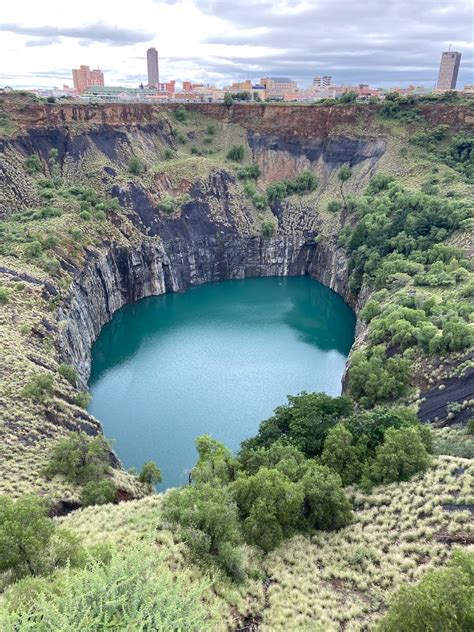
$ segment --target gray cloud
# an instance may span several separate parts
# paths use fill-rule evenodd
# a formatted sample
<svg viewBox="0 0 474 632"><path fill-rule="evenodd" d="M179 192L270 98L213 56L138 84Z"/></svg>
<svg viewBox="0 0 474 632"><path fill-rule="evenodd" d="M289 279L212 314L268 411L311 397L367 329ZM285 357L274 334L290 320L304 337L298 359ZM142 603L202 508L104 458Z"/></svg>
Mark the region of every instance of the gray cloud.
<svg viewBox="0 0 474 632"><path fill-rule="evenodd" d="M38 37L39 38L35 38L28 40L26 40L25 45L27 47L38 47L47 46L61 42L61 39L58 37L46 37L42 38Z"/></svg>
<svg viewBox="0 0 474 632"><path fill-rule="evenodd" d="M56 38L63 37L80 39L81 44L89 44L95 42L99 42L111 45L123 45L134 44L151 40L152 34L150 33L109 26L102 23L97 23L84 27L60 27L50 26L28 27L16 24L0 23L0 31L7 31L22 35L32 36L44 41L47 38Z"/></svg>
<svg viewBox="0 0 474 632"><path fill-rule="evenodd" d="M255 0L239 4L220 0L195 0L203 12L221 17L233 27L231 34L229 30L211 35L207 39L207 43L234 46L262 46L275 52L269 57L256 56L252 59L229 56L227 60L252 76L257 67L262 73L290 75L301 82L308 82L315 74L324 73L332 74L336 80L347 82L393 83L398 82L433 83L436 79L441 51L452 41L455 48L464 53L461 67L460 82L472 81L473 57L467 46L472 41L472 5L465 0L406 0L351 2L344 0L318 0L310 4L295 0L279 3L272 0ZM223 69L219 61L214 60L209 70Z"/></svg>

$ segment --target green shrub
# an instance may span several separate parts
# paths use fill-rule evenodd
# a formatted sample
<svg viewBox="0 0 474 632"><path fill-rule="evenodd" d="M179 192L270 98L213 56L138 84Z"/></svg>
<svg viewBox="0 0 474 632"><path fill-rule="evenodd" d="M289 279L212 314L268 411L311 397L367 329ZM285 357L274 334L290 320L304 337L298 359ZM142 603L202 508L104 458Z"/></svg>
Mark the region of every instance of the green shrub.
<svg viewBox="0 0 474 632"><path fill-rule="evenodd" d="M74 565L81 560L81 548L76 538L68 532L57 528L56 523L47 515L48 507L44 499L26 496L14 501L6 496L0 496L0 572L10 572L17 579L29 575L35 576L51 572L58 566L64 566L68 563Z"/></svg>
<svg viewBox="0 0 474 632"><path fill-rule="evenodd" d="M182 123L186 122L187 116L187 111L185 107L181 105L174 111L174 115L176 119L177 120Z"/></svg>
<svg viewBox="0 0 474 632"><path fill-rule="evenodd" d="M98 481L104 478L110 469L110 446L106 439L101 436L90 438L84 433L73 433L68 437L59 441L53 448L44 474L49 478L59 475L71 482L83 485L91 481Z"/></svg>
<svg viewBox="0 0 474 632"><path fill-rule="evenodd" d="M342 206L340 202L336 200L332 200L328 203L327 208L327 210L332 213L336 213L340 211Z"/></svg>
<svg viewBox="0 0 474 632"><path fill-rule="evenodd" d="M173 158L174 156L173 151L169 149L166 149L164 153L164 158L165 160L169 160Z"/></svg>
<svg viewBox="0 0 474 632"><path fill-rule="evenodd" d="M436 630L450 632L467 632L474 628L474 555L470 552L459 550L455 551L446 569L431 570L426 573L417 585L403 585L392 599L388 613L380 622L378 628L379 632L427 632Z"/></svg>
<svg viewBox="0 0 474 632"><path fill-rule="evenodd" d="M277 547L283 540L294 532L299 519L304 497L302 489L295 483L291 481L282 473L275 469L268 469L264 467L252 476L240 476L232 486L232 492L238 507L240 515L243 521L243 531L246 541L260 547L267 552Z"/></svg>
<svg viewBox="0 0 474 632"><path fill-rule="evenodd" d="M116 489L112 481L106 480L101 480L97 481L93 480L85 484L82 490L80 498L82 506L99 505L110 503L114 501L116 493Z"/></svg>
<svg viewBox="0 0 474 632"><path fill-rule="evenodd" d="M261 233L262 237L266 238L270 238L274 236L276 232L277 228L275 222L271 220L264 220L261 225ZM262 199L262 203L263 205L263 201Z"/></svg>
<svg viewBox="0 0 474 632"><path fill-rule="evenodd" d="M77 380L77 374L75 370L71 365L65 364L60 364L58 368L59 374L67 380L72 386L76 386Z"/></svg>
<svg viewBox="0 0 474 632"><path fill-rule="evenodd" d="M310 460L305 463L306 467L298 485L303 490L303 504L301 509L304 525L308 528L322 530L335 530L343 527L350 523L352 516L351 505L344 492L340 476L328 467L320 465Z"/></svg>
<svg viewBox="0 0 474 632"><path fill-rule="evenodd" d="M268 199L270 203L280 201L284 199L287 196L288 192L286 183L282 181L283 182L275 182L269 185L266 191Z"/></svg>
<svg viewBox="0 0 474 632"><path fill-rule="evenodd" d="M177 209L179 204L177 198L176 198L170 194L164 194L160 199L158 205L159 209L166 214L170 215L174 213Z"/></svg>
<svg viewBox="0 0 474 632"><path fill-rule="evenodd" d="M25 163L26 169L31 173L40 172L42 171L42 167L41 162L38 155L37 154L33 154L28 156Z"/></svg>
<svg viewBox="0 0 474 632"><path fill-rule="evenodd" d="M41 402L45 402L54 395L53 376L46 373L42 373L33 375L22 390L21 393L23 397Z"/></svg>
<svg viewBox="0 0 474 632"><path fill-rule="evenodd" d="M245 149L243 145L233 145L230 149L227 154L227 159L237 162L241 162L243 160L245 152Z"/></svg>
<svg viewBox="0 0 474 632"><path fill-rule="evenodd" d="M136 175L140 175L144 169L143 165L139 158L135 156L132 156L129 161L128 165L128 169L131 174Z"/></svg>
<svg viewBox="0 0 474 632"><path fill-rule="evenodd" d="M162 481L162 475L160 470L153 461L149 461L144 463L140 472L139 477L140 482L151 486L156 485Z"/></svg>
<svg viewBox="0 0 474 632"><path fill-rule="evenodd" d="M216 565L232 578L238 580L243 578L243 570L240 546L241 538L237 507L227 488L211 483L205 483L178 489L174 489L167 493L163 500L163 520L177 530L178 535L186 544L194 561L201 565Z"/></svg>
<svg viewBox="0 0 474 632"><path fill-rule="evenodd" d="M85 221L90 221L91 219L91 213L88 211L84 210L80 212L80 218Z"/></svg>
<svg viewBox="0 0 474 632"><path fill-rule="evenodd" d="M10 292L8 288L0 286L0 305L4 305L4 304L8 303Z"/></svg>
<svg viewBox="0 0 474 632"><path fill-rule="evenodd" d="M43 247L40 241L36 240L35 240L25 245L25 253L28 258L33 258L40 257L43 251Z"/></svg>
<svg viewBox="0 0 474 632"><path fill-rule="evenodd" d="M24 580L6 594L6 604L0 605L0 629L5 630L15 630L19 632L57 630L71 631L126 630L140 631L149 630L183 630L194 632L221 628L223 622L219 619L215 607L205 599L209 585L191 577L187 571L171 572L163 556L157 555L155 547L137 546L121 554L114 551L109 562L92 561L84 568L77 570L67 568L51 580L39 580L33 588L31 598L26 600L23 595L29 590Z"/></svg>
<svg viewBox="0 0 474 632"><path fill-rule="evenodd" d="M363 455L353 442L353 436L350 431L343 423L339 423L333 428L329 430L324 443L324 448L321 457L321 462L339 474L344 485L348 485L358 481L362 473L362 459Z"/></svg>
<svg viewBox="0 0 474 632"><path fill-rule="evenodd" d="M388 483L408 480L415 474L426 470L432 461L423 442L420 430L416 426L411 427L389 428L385 433L383 444L377 447L375 460L371 465L367 475L371 481L377 484L382 483Z"/></svg>
<svg viewBox="0 0 474 632"><path fill-rule="evenodd" d="M74 398L74 404L79 407L85 409L89 405L91 397L89 393L86 391L85 391L78 393Z"/></svg>
<svg viewBox="0 0 474 632"><path fill-rule="evenodd" d="M260 174L260 169L258 163L252 163L250 166L242 167L237 170L237 174L239 178L245 180L252 179L257 180Z"/></svg>

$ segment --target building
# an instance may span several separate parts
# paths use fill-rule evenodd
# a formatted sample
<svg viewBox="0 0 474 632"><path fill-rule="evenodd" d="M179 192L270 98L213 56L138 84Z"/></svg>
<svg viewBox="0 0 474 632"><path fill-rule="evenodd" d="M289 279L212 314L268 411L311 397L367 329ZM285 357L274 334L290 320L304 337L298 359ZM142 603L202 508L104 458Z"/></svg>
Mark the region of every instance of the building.
<svg viewBox="0 0 474 632"><path fill-rule="evenodd" d="M82 65L77 69L72 70L74 88L80 95L88 88L94 86L104 86L104 75L100 69L91 70L88 66Z"/></svg>
<svg viewBox="0 0 474 632"><path fill-rule="evenodd" d="M147 58L148 80L148 87L157 87L159 84L159 71L158 54L156 48L149 48L147 51Z"/></svg>
<svg viewBox="0 0 474 632"><path fill-rule="evenodd" d="M439 74L436 89L442 91L455 90L461 59L461 53L455 52L450 50L442 53Z"/></svg>
<svg viewBox="0 0 474 632"><path fill-rule="evenodd" d="M269 98L284 98L286 94L294 94L297 90L297 83L289 78L285 77L268 77L260 79L260 83L264 88L268 99Z"/></svg>
<svg viewBox="0 0 474 632"><path fill-rule="evenodd" d="M325 89L332 85L332 77L330 76L316 76L313 80L313 86L320 89Z"/></svg>

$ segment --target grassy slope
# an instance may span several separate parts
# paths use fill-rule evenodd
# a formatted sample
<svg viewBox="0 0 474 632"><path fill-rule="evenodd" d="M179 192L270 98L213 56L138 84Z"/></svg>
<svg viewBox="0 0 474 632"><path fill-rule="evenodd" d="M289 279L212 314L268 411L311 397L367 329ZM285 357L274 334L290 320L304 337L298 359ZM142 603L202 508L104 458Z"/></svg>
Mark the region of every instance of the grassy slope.
<svg viewBox="0 0 474 632"><path fill-rule="evenodd" d="M442 505L474 505L473 488L474 467L471 460L444 456L437 458L427 473L408 482L375 488L369 495L352 489L351 494L355 509L353 524L336 533L317 533L312 537L298 536L283 545L266 559L263 567L265 576L270 580L266 596L261 583L250 581L237 589L232 587L219 576L212 577L215 594L230 605L227 615L235 607L243 614L263 615L263 629L274 630L305 629L340 630L342 625L347 630L361 630L368 624L372 625L384 612L391 594L401 584L418 580L427 569L442 565L450 558L452 545L464 546L466 542L474 543L474 528L469 510L447 511ZM61 522L79 535L87 545L105 540L113 542L120 547L127 547L136 539L155 539L159 548L168 550L170 567L179 567L183 562L183 546L173 541L173 534L160 527L160 508L161 496L157 496L116 506L92 507L75 512Z"/></svg>

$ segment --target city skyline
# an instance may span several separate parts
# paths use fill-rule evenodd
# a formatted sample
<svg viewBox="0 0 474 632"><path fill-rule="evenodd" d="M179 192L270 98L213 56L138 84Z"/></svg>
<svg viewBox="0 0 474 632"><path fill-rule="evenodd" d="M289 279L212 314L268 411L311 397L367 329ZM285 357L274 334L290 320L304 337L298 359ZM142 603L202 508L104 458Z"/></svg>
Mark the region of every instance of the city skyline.
<svg viewBox="0 0 474 632"><path fill-rule="evenodd" d="M301 85L310 86L315 75L331 75L337 82L351 84L363 82L379 86L418 84L435 86L438 76L440 54L450 46L463 54L457 86L473 83L472 4L465 0L418 0L417 19L413 18L413 6L406 0L395 0L381 10L379 1L369 0L362 6L355 6L344 0L284 1L254 0L241 8L228 1L184 0L135 0L133 15L120 5L111 17L105 6L84 0L80 15L57 0L47 0L39 7L23 0L3 8L0 26L0 84L16 87L52 86L71 82L71 68L83 64L101 68L110 85L134 86L147 80L146 49L154 47L160 51L161 81L173 79L224 85L247 78L257 81L261 76L289 76ZM150 25L159 25L154 32Z"/></svg>

